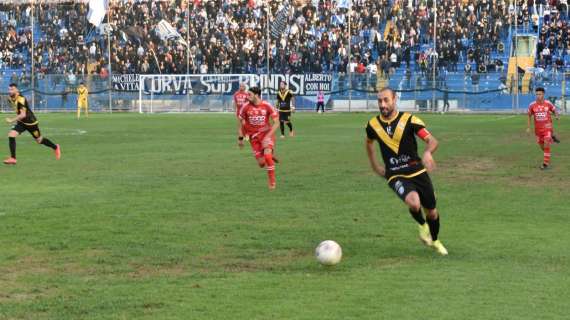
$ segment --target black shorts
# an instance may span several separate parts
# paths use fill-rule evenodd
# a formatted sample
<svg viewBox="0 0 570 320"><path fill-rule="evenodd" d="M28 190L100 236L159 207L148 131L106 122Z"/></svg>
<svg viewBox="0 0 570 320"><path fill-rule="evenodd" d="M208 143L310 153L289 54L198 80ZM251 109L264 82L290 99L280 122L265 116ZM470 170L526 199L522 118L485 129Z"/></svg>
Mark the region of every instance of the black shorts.
<svg viewBox="0 0 570 320"><path fill-rule="evenodd" d="M402 201L405 201L406 196L411 192L415 191L419 194L420 202L423 208L428 209L436 209L436 198L433 186L430 178L428 174L425 172L417 176L409 178L399 177L392 179L389 183L389 185Z"/></svg>
<svg viewBox="0 0 570 320"><path fill-rule="evenodd" d="M286 122L290 121L291 113L292 112L281 112L280 110L279 115L279 121L286 121Z"/></svg>
<svg viewBox="0 0 570 320"><path fill-rule="evenodd" d="M39 128L37 124L31 125L26 125L20 122L17 122L17 123L13 125L12 130L17 131L19 135L25 131L27 131L36 139L42 136Z"/></svg>

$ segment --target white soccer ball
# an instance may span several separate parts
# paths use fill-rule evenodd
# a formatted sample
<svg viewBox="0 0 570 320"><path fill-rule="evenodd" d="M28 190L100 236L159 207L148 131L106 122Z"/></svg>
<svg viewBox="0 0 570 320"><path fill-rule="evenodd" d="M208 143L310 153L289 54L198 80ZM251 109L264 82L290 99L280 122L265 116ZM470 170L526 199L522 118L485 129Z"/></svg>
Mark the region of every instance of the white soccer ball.
<svg viewBox="0 0 570 320"><path fill-rule="evenodd" d="M317 247L315 251L316 258L318 262L324 265L330 266L338 264L341 260L342 256L342 250L339 244L332 240L327 240L320 243Z"/></svg>

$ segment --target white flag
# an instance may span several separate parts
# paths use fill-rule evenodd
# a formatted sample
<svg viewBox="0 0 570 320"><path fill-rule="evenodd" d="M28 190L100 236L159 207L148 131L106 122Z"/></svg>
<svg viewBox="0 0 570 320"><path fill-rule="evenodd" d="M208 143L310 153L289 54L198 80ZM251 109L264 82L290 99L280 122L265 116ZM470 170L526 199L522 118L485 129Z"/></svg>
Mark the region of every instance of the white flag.
<svg viewBox="0 0 570 320"><path fill-rule="evenodd" d="M89 10L87 18L90 23L97 27L99 27L103 21L107 11L108 7L108 0L89 0Z"/></svg>
<svg viewBox="0 0 570 320"><path fill-rule="evenodd" d="M350 5L350 1L352 0L337 0L337 7L339 8L343 8L348 9Z"/></svg>
<svg viewBox="0 0 570 320"><path fill-rule="evenodd" d="M163 41L172 40L176 40L180 43L187 46L186 42L177 30L169 23L165 20L163 19L157 25L155 30L159 36Z"/></svg>

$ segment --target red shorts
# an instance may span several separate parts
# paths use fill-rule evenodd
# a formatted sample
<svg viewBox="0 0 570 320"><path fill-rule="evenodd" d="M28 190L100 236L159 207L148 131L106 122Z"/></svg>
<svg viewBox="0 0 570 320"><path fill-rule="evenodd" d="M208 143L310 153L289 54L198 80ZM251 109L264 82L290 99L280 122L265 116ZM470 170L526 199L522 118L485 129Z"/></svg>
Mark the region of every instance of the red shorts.
<svg viewBox="0 0 570 320"><path fill-rule="evenodd" d="M547 130L549 131L537 132L535 134L537 139L537 143L543 145L541 144L547 143L551 144L553 143L552 136L552 132L551 130Z"/></svg>
<svg viewBox="0 0 570 320"><path fill-rule="evenodd" d="M268 148L273 149L275 144L275 134L270 137L266 134L259 134L252 137L250 137L250 142L252 150L256 159L264 157L264 149Z"/></svg>

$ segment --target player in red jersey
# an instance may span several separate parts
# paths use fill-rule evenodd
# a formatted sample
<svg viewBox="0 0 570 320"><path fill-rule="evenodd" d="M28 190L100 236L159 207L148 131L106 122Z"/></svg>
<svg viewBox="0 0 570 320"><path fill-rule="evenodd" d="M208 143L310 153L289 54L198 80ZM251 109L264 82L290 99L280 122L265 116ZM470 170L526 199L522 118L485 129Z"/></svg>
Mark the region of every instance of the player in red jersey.
<svg viewBox="0 0 570 320"><path fill-rule="evenodd" d="M249 89L248 103L242 107L239 116L245 133L249 138L252 149L259 166L267 169L269 186L270 189L275 189L276 185L275 172L275 160L273 156L273 152L275 144L275 132L279 127L278 114L274 108L267 102L262 100L260 96L262 91L257 87L253 87ZM243 140L239 140L240 147L243 145ZM272 125L270 119L273 121Z"/></svg>
<svg viewBox="0 0 570 320"><path fill-rule="evenodd" d="M244 140L244 132L242 124L240 118L239 119L240 112L243 106L248 103L248 98L249 94L246 90L246 83L240 83L239 90L233 95L234 107L236 113L236 117L238 122L237 127L238 125L238 145L243 148L243 143L239 143Z"/></svg>
<svg viewBox="0 0 570 320"><path fill-rule="evenodd" d="M549 167L551 155L551 145L553 141L553 127L551 114L555 114L557 120L559 120L559 115L554 105L548 101L544 100L545 89L540 87L535 90L537 100L529 105L528 116L527 133L530 133L531 118L534 118L534 126L537 142L543 151L544 154L543 163L540 168L544 170Z"/></svg>

